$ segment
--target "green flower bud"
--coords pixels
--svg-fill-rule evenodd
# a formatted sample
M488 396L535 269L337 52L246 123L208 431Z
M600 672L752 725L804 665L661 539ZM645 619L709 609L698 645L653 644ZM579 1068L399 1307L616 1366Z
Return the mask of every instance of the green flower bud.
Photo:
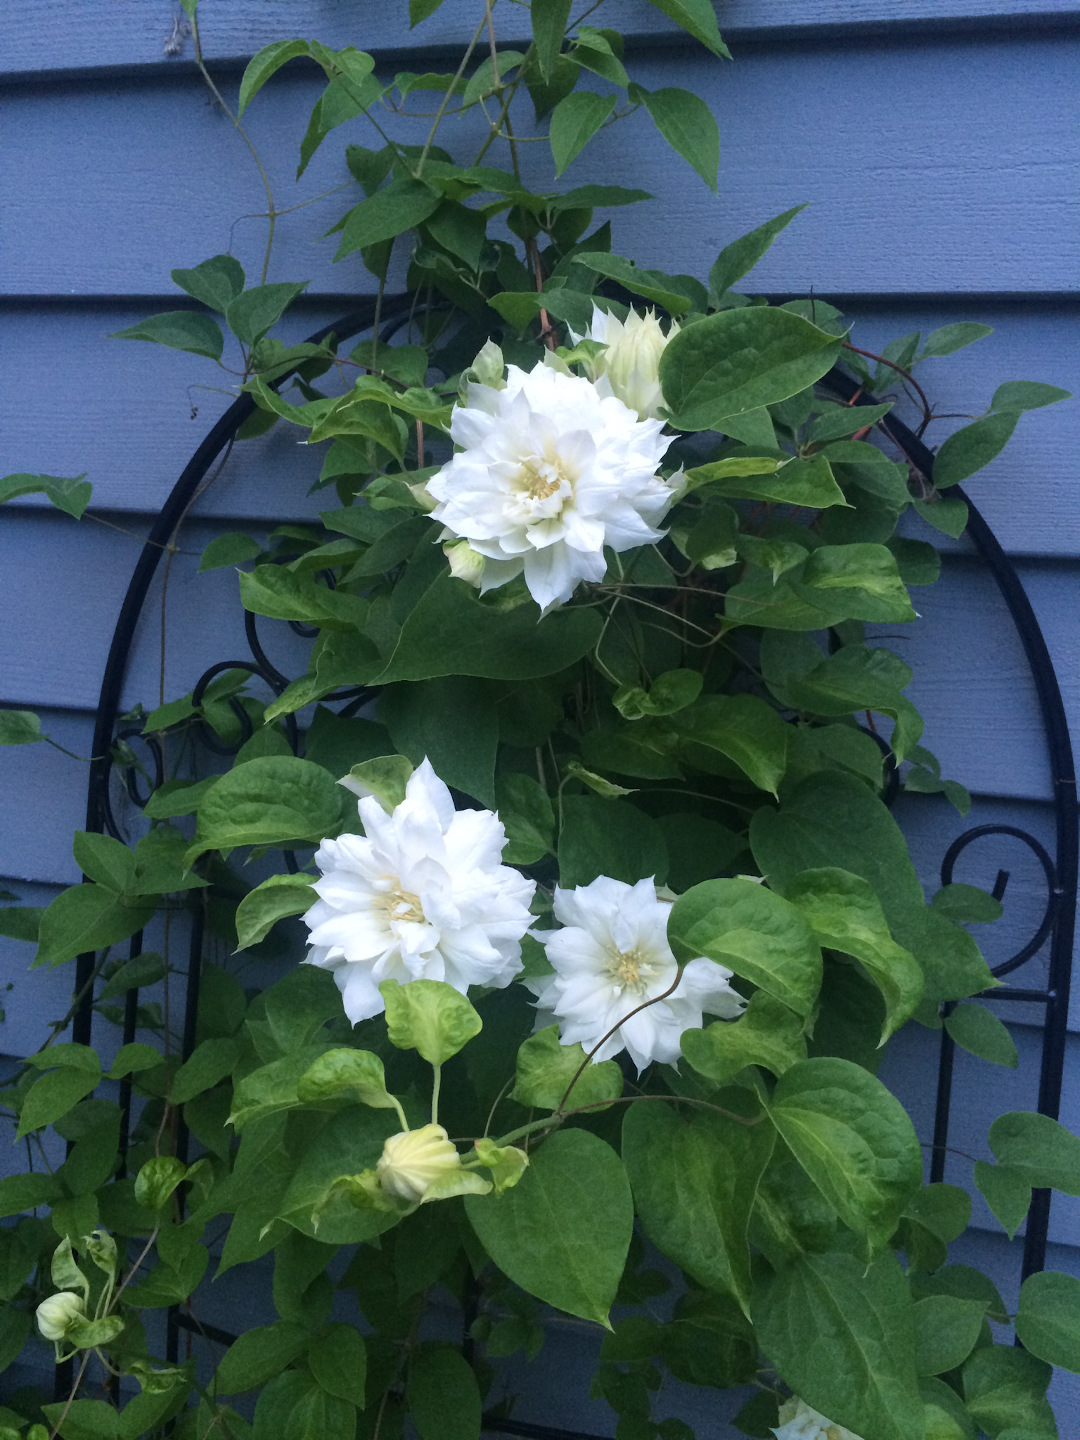
M388 1138L375 1168L382 1189L392 1196L411 1204L422 1203L429 1186L461 1169L460 1156L441 1125L429 1124L418 1129L401 1132Z
M79 1295L71 1291L62 1291L47 1298L40 1303L36 1311L36 1318L39 1331L45 1339L58 1343L64 1339L72 1326L85 1318L84 1302Z

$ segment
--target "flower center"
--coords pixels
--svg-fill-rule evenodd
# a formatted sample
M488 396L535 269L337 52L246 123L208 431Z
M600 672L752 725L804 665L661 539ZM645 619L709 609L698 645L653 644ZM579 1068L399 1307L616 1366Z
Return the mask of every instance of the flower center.
M538 456L533 456L521 463L514 481L522 508L528 521L537 521L553 519L560 513L565 500L572 495L572 485L567 476L563 474L558 464Z
M398 881L398 885L377 898L373 904L376 909L382 911L388 924L394 922L424 923L425 918L420 897L414 893L404 890Z
M654 964L635 947L628 952L613 950L606 968L614 983L613 988L616 995L621 995L625 990L644 995L653 976Z

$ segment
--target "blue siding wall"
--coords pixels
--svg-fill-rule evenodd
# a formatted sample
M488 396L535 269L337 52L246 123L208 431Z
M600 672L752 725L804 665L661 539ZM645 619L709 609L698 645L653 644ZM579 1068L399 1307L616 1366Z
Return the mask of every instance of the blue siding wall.
M753 275L753 288L777 297L813 292L838 303L855 322L855 341L871 349L903 332L973 318L995 326L992 338L919 373L942 413L978 414L1004 379L1044 380L1080 392L1080 225L1077 214L1080 2L1013 0L729 0L718 13L737 60L724 66L693 50L646 0L612 0L602 15L630 35L635 77L650 88L677 82L705 94L721 123L722 155L718 197L665 153L644 116L600 138L568 172L571 184L597 179L645 187L658 198L632 215L614 215L616 249L669 270L705 273L721 245L785 208L812 202ZM262 252L264 194L242 143L209 101L186 50L172 59L163 53L176 11L170 0L8 0L0 58L0 334L0 471L89 472L96 516L77 524L31 498L0 509L0 699L42 712L45 728L75 754L89 754L93 709L113 624L143 533L197 442L227 403L204 360L106 338L178 298L167 273L229 247L253 271ZM911 693L927 718L927 743L976 796L973 820L1019 824L1049 842L1053 828L1044 745L1022 654L992 585L962 543L946 543L943 582L917 598L924 619L895 643L917 670ZM969 486L1028 587L1057 665L1074 731L1080 732L1080 499L1076 403L1026 416L1010 449ZM244 645L231 571L196 578L197 556L215 533L314 515L321 501L306 494L320 463L282 428L239 450L182 535L167 595L165 693L181 694L210 662ZM202 0L205 55L229 95L246 58L268 41L300 33L373 50L388 70L434 68L474 25L474 0L451 0L418 32L407 30L404 0L355 6L324 0ZM69 837L83 819L85 767L45 746L0 750L0 886L38 904L77 878ZM298 187L293 180L298 141L317 90L312 73L287 70L251 106L250 131L270 166L279 205L292 205L346 181L342 140L368 140L359 121L324 146ZM357 258L333 265L333 243L314 240L343 208L337 195L282 219L270 279L313 281L288 329L298 338L342 312L371 285ZM33 1048L68 999L69 972L27 975L27 948L0 939L0 983L8 984L0 1056ZM989 1085L958 1067L954 1143L981 1151L993 1111L1034 1102L1035 1030L1013 1025L1026 1067ZM1030 856L970 851L961 878L989 886L1000 863L1012 871L1003 923L983 939L993 961L1033 930L1044 900ZM577 1339L556 1338L523 1416L610 1432L606 1407L587 1412L586 1385L564 1381ZM933 890L941 853L966 824L942 801L904 802L905 824L923 881ZM889 1077L910 1099L926 1139L933 1037L913 1030L889 1058ZM125 690L125 703L156 704L161 677L159 590L154 591ZM1015 1262L981 1201L966 1253L1000 1273L1006 1298L1016 1298ZM1050 1264L1080 1274L1080 1201L1054 1199ZM1080 997L1074 1010L1062 1119L1080 1130ZM1080 1380L1061 1375L1052 1392L1063 1436L1080 1434ZM228 1324L243 1291L235 1272L214 1291L212 1322ZM502 38L514 40L524 12L503 6ZM722 1420L694 1411L701 1436L728 1434ZM533 178L551 180L550 157L530 146ZM959 418L931 430L939 444Z

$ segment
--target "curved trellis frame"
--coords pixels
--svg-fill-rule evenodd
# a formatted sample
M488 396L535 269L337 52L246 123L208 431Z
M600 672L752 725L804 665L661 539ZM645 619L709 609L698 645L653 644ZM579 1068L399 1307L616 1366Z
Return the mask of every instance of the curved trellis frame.
M1013 956L994 967L996 977L1018 971L1049 941L1048 977L1045 986L1013 986L986 994L996 1002L1044 1006L1038 1111L1057 1119L1062 1085L1080 859L1080 833L1074 764L1064 705L1043 634L1019 576L984 519L959 488L969 510L967 534L995 582L1019 635L1036 689L1048 749L1055 822L1055 841L1052 855L1035 837L1013 825L980 825L969 828L952 843L941 864L942 884L949 884L958 856L971 844L992 835L1009 835L1027 845L1041 865L1047 888L1046 910L1035 933ZM86 829L93 832L119 834L110 798L113 744L137 732L117 728L121 692L140 616L162 556L193 505L212 466L225 453L256 404L246 394L233 403L205 437L180 476L149 533L127 589L109 651L97 709L88 789ZM955 1042L942 1031L930 1178L935 1182L943 1177L949 1124ZM198 680L196 695L223 670L242 669L263 680L274 693L280 693L289 681L267 657L257 634L255 616L245 616L251 659L218 662ZM194 1048L203 937L203 907L194 906L183 1033L184 1056ZM1044 1268L1049 1221L1050 1190L1036 1190L1026 1226L1022 1275ZM932 482L933 454L905 425L889 416L877 422L917 472ZM83 999L74 1019L73 1039L87 1044L91 1038L93 953L78 957L76 991ZM379 323L374 300L310 337L317 344L332 334L345 339ZM485 1418L486 1430L550 1440L591 1440L552 1428L501 1418ZM196 1329L210 1339L230 1344L234 1337L211 1326L194 1323L175 1306L169 1313L167 1348L175 1359L180 1329ZM821 383L849 404L875 404L850 377L835 369ZM391 335L407 312L408 300L383 303L381 314ZM134 1039L139 992L130 990L126 1000L124 1041ZM362 688L329 697L357 709L370 695ZM125 1146L131 1105L131 1080L120 1085ZM158 783L163 773L163 758L155 743L150 746ZM186 1159L188 1136L182 1125L177 1136L179 1158ZM286 717L287 736L295 749L298 740L294 718ZM1000 898L1009 875L999 870L993 893ZM141 805L147 800L129 780L129 797ZM131 955L138 955L143 940L140 933L131 940Z

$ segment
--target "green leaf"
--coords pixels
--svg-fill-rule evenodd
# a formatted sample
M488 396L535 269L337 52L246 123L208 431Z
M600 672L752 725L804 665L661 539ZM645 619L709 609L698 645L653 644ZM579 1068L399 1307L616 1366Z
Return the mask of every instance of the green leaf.
M751 1289L748 1229L759 1180L772 1152L775 1137L767 1125L750 1125L703 1111L683 1111L673 1105L644 1102L630 1106L623 1127L623 1154L639 1217L647 1237L703 1287L732 1295L748 1315Z
M721 311L683 329L671 338L660 360L659 373L665 400L677 428L689 430L723 429L724 418L778 402L804 390L826 373L839 357L840 341L793 313L767 306Z
M73 855L79 867L88 878L114 894L118 895L129 889L135 881L136 860L134 854L128 847L112 837L91 832L75 831L73 845Z
M770 886L783 892L801 870L839 867L865 878L877 895L891 929L923 903L922 892L903 837L887 808L855 776L825 772L809 777L786 796L779 810L761 809L753 817L750 829L751 847L761 873L767 876Z
M549 136L557 176L561 175L614 110L616 101L614 96L604 96L591 91L575 91L559 101L551 114Z
M957 1368L969 1356L979 1337L985 1316L985 1306L981 1301L965 1299L947 1295L930 1295L916 1302L914 1307L917 1369L921 1376L937 1375Z
M707 772L716 770L716 753L734 763L760 789L776 796L786 765L788 728L773 707L755 695L710 695L679 713L673 723L681 736L680 755L688 765Z
M609 1328L608 1315L624 1270L633 1227L633 1203L626 1173L615 1151L601 1139L585 1130L567 1129L555 1133L531 1153L530 1164L519 1183L501 1196L465 1196L464 1205L470 1222L487 1253L509 1279L533 1296L566 1312Z
M788 210L724 247L710 270L709 281L710 289L714 296L719 298L758 263L771 246L776 238L807 205L803 204Z
M409 0L410 28L413 28L438 10L444 0Z
M969 513L967 504L957 496L943 496L936 492L926 500L913 499L912 504L917 513L934 528L954 538L958 538L964 531L968 523Z
M551 801L546 791L531 776L521 773L507 773L497 778L495 789L496 809L507 833L507 843L503 851L503 862L510 865L533 865L553 851L555 819Z
M970 1003L960 1005L944 1018L944 1027L956 1044L982 1059L1012 1069L1018 1068L1018 1053L1011 1035L1001 1020L982 1005Z
M983 1161L976 1161L973 1170L973 1179L988 1206L1011 1240L1025 1219L1031 1204L1032 1188L1023 1171L1006 1164L991 1165Z
M806 1059L806 1044L803 1020L785 1005L764 990L757 990L751 998L744 1014L734 1021L717 1021L702 1030L686 1030L681 1037L681 1053L695 1071L718 1084L726 1084L748 1065L762 1065L778 1077L798 1061Z
M709 0L649 0L652 4L718 57L730 59L730 53L720 36L713 7Z
M560 53L566 31L571 9L571 0L533 0L530 9L530 16L537 64L544 82L550 80Z
M410 177L392 180L349 211L344 219L341 241L335 259L340 260L356 251L396 237L416 227L431 216L441 203L443 197L436 191Z
M992 1123L989 1133L990 1146L998 1161L1022 1172L1030 1185L1035 1188L1051 1187L1070 1195L1080 1195L1080 1140L1057 1121L1038 1113L1015 1111L1001 1115Z
M239 262L232 255L222 254L210 258L192 269L175 269L170 273L174 283L193 297L217 312L224 315L230 303L243 291L245 283L245 273Z
M65 1067L42 1075L31 1084L22 1101L16 1140L59 1119L95 1088L100 1078L100 1069L96 1073L80 1068Z
M680 316L695 305L694 291L701 288L691 277L667 275L663 272L640 268L634 262L603 251L587 251L574 255L574 263L607 277L631 292L661 306L673 316Z
M276 1207L281 1217L299 1232L296 1238L317 1236L320 1247L311 1253L325 1265L328 1254L325 1246L368 1242L399 1220L398 1214L359 1208L346 1197L331 1193L339 1177L357 1175L375 1166L390 1135L400 1131L401 1121L393 1112L353 1105L335 1114L321 1130L313 1129L311 1143L298 1155L296 1167L284 1195ZM312 1218L317 1211L317 1231ZM307 1280L299 1287L306 1290Z
M162 1211L177 1187L185 1178L187 1167L184 1162L173 1156L151 1157L143 1164L136 1177L134 1190L136 1202L147 1209L156 1212Z
M650 92L639 86L632 86L629 99L643 103L657 128L667 143L690 164L713 191L717 191L717 176L720 154L720 133L715 117L707 104L699 96L681 88L670 87Z
M152 1046L139 1042L132 1042L120 1047L109 1073L109 1077L114 1080L119 1080L132 1073L154 1068L162 1063L163 1058L160 1052Z
M154 907L127 903L108 890L94 884L84 884L66 889L52 901L41 918L38 949L33 966L56 966L84 953L112 945L132 935L149 921Z
M419 1347L410 1359L405 1390L410 1417L420 1440L478 1440L481 1432L481 1396L475 1373L460 1351L448 1345L428 1343Z
M596 646L603 624L596 610L570 607L559 609L539 619L536 607L530 603L502 612L473 598L472 590L446 573L431 584L408 614L386 666L368 680L382 685L396 680L421 680L444 675L471 675L487 678L518 680L553 675L575 663Z
M91 497L92 486L83 476L70 478L20 473L0 478L0 503L26 494L41 493L46 495L53 505L77 519L81 518Z
M249 62L241 79L237 114L241 117L256 92L290 59L311 53L309 42L301 39L275 41L257 52Z
M559 882L566 888L588 884L602 874L629 884L650 876L663 883L667 867L666 845L657 823L636 806L622 800L588 796L567 796L562 803L562 823L558 842Z
M940 490L964 481L993 460L1005 446L1014 431L1021 412L1017 409L990 413L955 432L946 439L934 458L933 479L935 487Z
M939 357L951 354L993 333L993 328L976 322L958 322L934 329L923 342L921 358Z
M325 1052L301 1076L297 1086L297 1096L303 1103L318 1103L352 1093L359 1102L373 1108L397 1108L387 1090L383 1062L372 1052L347 1048L337 1048Z
M379 988L385 1002L388 1039L399 1049L416 1049L431 1065L440 1065L456 1053L482 1029L482 1019L466 997L446 983L433 980L416 980L402 984L394 980L381 982Z
M340 823L340 793L327 771L313 762L285 756L272 756L246 762L217 779L198 804L196 839L189 852L189 862L209 849L229 849L244 845L278 845L293 841L315 843L336 831Z
M298 283L277 283L263 285L246 290L228 305L225 319L234 333L245 345L252 346L271 329L288 307L307 286L307 281Z
M567 1104L571 1109L617 1099L622 1094L623 1076L618 1064L614 1060L585 1064L585 1052L580 1044L560 1044L558 1025L550 1025L530 1036L519 1048L516 1061L516 1082L510 1096L521 1105L554 1111L560 1107L569 1086L574 1082Z
M347 1401L327 1393L307 1370L292 1369L276 1376L264 1388L256 1404L252 1440L354 1440L356 1432L356 1408Z
M881 1037L881 1045L913 1014L922 997L924 986L923 971L913 956L893 941L879 901L868 881L836 867L806 871L794 878L787 888L788 898L803 912L821 946L847 954L859 960L881 992L886 1004L886 1020Z
M89 1399L77 1399L69 1403L59 1402L41 1406L51 1428L61 1427L55 1431L66 1440L122 1440L125 1434L120 1416L114 1406L105 1401Z
M978 1347L965 1363L962 1370L963 1397L971 1415L979 1427L998 1440L1008 1440L1010 1427L1016 1427L1017 1440L1053 1440L1059 1434L1045 1393L1052 1374L1050 1366L1026 1351L1009 1344Z
M235 1340L219 1364L215 1378L217 1390L226 1395L260 1387L285 1369L309 1344L309 1335L305 1328L297 1324L280 1320L270 1325L247 1330Z
M792 587L799 596L820 607L837 620L852 619L888 622L912 621L916 618L907 589L900 577L895 557L886 546L875 544L820 545L810 553L800 573L791 577Z
M811 1180L855 1235L865 1236L872 1250L885 1245L895 1230L899 1217L922 1178L921 1149L907 1112L878 1079L853 1062L833 1057L819 1057L795 1064L778 1080L769 1109L773 1123Z
M686 471L688 481L692 488L708 484L710 494L741 499L761 500L820 509L847 504L843 492L837 484L827 460L822 455L806 460L790 460L783 463L764 457L747 456L717 461Z
M893 409L893 401L881 404L838 406L827 409L811 423L807 432L807 441L813 444L823 444L836 439L850 437L854 432L877 422Z
M990 405L991 412L1025 411L1039 408L1073 398L1070 392L1055 386L1038 382L1014 381L1002 384L995 391Z
M208 357L216 361L220 360L224 345L224 338L220 326L208 316L198 311L183 310L163 313L146 319L119 332L114 332L109 338L124 338L160 344L167 347Z
M992 894L978 887L960 883L952 883L937 891L931 899L932 907L952 920L963 924L992 922L1002 918L1003 906Z
M682 965L697 957L710 958L760 987L799 1015L808 1016L821 984L821 953L808 924L797 908L764 886L747 879L716 879L695 886L675 901L668 922L668 938L676 958Z
M213 1037L201 1041L172 1077L169 1094L171 1104L183 1104L205 1091L213 1088L232 1072L242 1054L238 1042L230 1037Z
M51 1205L62 1193L62 1186L52 1175L42 1172L6 1176L0 1179L0 1219L5 1219L42 1205Z
M278 920L306 912L317 899L312 888L314 877L302 874L284 874L270 877L243 897L236 911L237 951L242 950L260 942Z
M365 1403L366 1357L364 1341L353 1325L335 1323L330 1325L312 1342L308 1352L307 1362L316 1381L323 1390L362 1409Z
M880 1256L868 1267L846 1253L806 1254L762 1283L754 1304L754 1325L764 1352L794 1392L835 1423L874 1440L926 1440L923 1408L915 1366L914 1309L902 1271L891 1252Z
M42 735L40 717L28 711L0 709L0 745L13 746L39 742L46 738Z
M442 780L492 809L495 804L495 758L498 741L498 719L490 688L472 678L445 676L431 680L390 686L381 693L377 712L378 720L387 728L396 750L418 765L426 756Z
M1021 1286L1019 1304L1015 1323L1018 1337L1026 1350L1050 1364L1080 1373L1080 1278L1049 1270L1029 1275Z

